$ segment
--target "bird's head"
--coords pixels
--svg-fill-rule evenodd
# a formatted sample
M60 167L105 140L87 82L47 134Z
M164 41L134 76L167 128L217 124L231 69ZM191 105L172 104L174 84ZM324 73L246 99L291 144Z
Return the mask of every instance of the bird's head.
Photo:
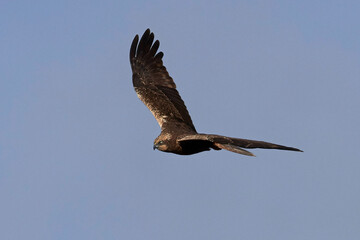
M165 141L161 141L163 140L156 142L155 142L153 146L154 151L156 149L161 151L165 151L165 153L168 149L168 146Z
M155 150L155 149L166 152L169 151L170 151L170 136L166 134L162 134L158 136L154 141L153 149Z

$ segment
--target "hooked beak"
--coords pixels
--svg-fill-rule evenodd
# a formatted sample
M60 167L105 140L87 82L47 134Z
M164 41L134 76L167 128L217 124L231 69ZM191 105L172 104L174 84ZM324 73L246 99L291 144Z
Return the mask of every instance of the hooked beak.
M158 144L154 144L153 146L153 150L158 149Z

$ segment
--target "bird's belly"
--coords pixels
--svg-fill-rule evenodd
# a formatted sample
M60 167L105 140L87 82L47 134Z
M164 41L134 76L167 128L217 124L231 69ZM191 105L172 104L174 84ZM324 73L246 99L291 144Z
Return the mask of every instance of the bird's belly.
M189 141L185 141L181 142L181 151L177 154L184 155L189 155L194 154L205 151L209 151L213 144L214 143L207 141L191 140Z

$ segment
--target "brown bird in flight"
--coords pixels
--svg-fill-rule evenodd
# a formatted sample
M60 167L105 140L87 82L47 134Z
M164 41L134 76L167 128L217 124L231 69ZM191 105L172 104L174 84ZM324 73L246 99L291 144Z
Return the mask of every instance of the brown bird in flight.
M148 28L144 33L139 42L139 35L134 37L130 50L130 61L133 74L132 76L134 88L139 98L147 107L151 111L161 128L161 133L154 141L153 148L161 151L184 155L188 155L210 150L210 149L219 150L223 149L244 155L255 156L250 152L242 148L253 148L276 149L296 151L302 151L296 148L279 145L267 142L228 137L219 135L197 133L186 107L177 90L174 82L162 62L163 52L157 52L160 44L158 40L153 43L154 39L154 35Z

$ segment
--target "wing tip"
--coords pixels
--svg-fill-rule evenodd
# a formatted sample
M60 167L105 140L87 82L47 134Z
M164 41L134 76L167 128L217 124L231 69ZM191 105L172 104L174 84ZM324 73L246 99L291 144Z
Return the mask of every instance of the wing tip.
M154 58L157 59L161 60L163 58L164 54L161 50L160 52L157 53Z
M136 56L137 45L139 40L139 36L137 33L133 40L131 45L129 57L130 57L130 62L132 59L132 58Z
M303 152L303 150L297 148L291 147L285 147L285 146L282 148L277 148L280 150L288 150L292 151Z
M138 35L135 36L131 45L130 52L130 61L135 57L142 57L147 56L148 58L150 53L150 57L154 57L157 55L159 55L158 58L162 58L163 53L159 54L160 53L156 54L156 53L160 45L160 44L159 40L157 40L153 43L155 36L153 32L151 32L150 28L147 28L141 37Z

